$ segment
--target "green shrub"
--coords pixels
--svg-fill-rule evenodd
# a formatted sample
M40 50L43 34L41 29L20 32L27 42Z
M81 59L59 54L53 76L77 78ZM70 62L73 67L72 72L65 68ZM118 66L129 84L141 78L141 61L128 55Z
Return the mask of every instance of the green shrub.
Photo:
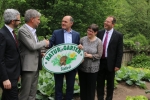
M131 38L127 38L123 40L124 45L124 49L133 50L138 54L142 51L143 53L143 51L147 51L149 49L149 45L148 41L145 36L141 34L137 34L136 36Z
M134 41L133 41L129 39L125 39L123 40L124 48L124 49L129 50L134 50L135 46L135 45Z
M147 97L142 95L137 95L139 96L128 96L127 95L126 100L148 100L148 98Z
M145 55L145 53L141 53L143 54L139 54L135 56L134 56L130 62L128 62L128 66L132 66L138 68L146 68L150 69L150 56Z
M137 46L147 46L148 44L148 42L145 36L141 34L137 34L136 36L131 38L131 39L136 45Z

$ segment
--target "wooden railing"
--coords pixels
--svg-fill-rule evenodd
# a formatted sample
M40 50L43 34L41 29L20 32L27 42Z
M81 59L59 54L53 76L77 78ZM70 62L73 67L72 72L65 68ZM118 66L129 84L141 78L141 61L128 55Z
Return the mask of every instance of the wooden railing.
M122 65L125 66L126 66L129 61L131 61L134 54L134 51L128 50L124 50L123 52Z

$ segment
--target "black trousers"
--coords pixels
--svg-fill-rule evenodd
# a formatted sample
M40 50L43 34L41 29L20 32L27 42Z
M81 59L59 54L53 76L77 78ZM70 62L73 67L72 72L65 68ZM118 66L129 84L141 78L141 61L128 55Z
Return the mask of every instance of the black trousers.
M72 100L73 96L74 89L74 85L76 72L78 70L75 69L71 71L66 73L58 74L54 74L55 82L55 100L62 100L63 94L63 90L62 92L63 86L63 83L64 75L66 79L66 83L65 82L64 84L66 84L66 90L65 100Z
M78 70L79 79L80 89L80 100L95 100L95 92L96 86L97 72L95 73L87 73L80 70Z
M18 87L17 86L18 80L10 80L11 82L12 88L10 89L4 89L2 81L1 83L1 87L3 91L2 93L2 97L1 100L18 100Z
M107 60L105 59L106 60L101 60L100 65L100 69L98 73L97 80L97 92L98 100L104 100L104 92L105 94L104 90L105 84L105 79L107 82L106 87L107 85L107 91L106 100L112 100L113 96L114 84L115 71L109 71L107 65Z

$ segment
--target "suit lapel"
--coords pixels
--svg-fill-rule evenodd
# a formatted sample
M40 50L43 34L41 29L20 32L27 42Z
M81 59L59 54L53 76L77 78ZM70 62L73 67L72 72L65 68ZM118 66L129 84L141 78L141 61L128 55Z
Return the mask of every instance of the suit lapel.
M115 37L115 32L114 30L110 39L109 44L112 42ZM108 46L109 46L109 45L108 44Z
M10 38L16 46L17 48L16 42L14 38L10 32L5 25L4 28L6 31L6 32Z
M104 33L105 35L105 30L103 30L100 36L101 41L103 41Z
M65 43L64 38L65 38L64 35L64 30L62 28L60 35L61 39L61 43Z
M36 42L35 38L32 33L26 25L24 23L23 27L27 30L29 34L35 42Z
M75 35L72 29L72 43L75 43Z

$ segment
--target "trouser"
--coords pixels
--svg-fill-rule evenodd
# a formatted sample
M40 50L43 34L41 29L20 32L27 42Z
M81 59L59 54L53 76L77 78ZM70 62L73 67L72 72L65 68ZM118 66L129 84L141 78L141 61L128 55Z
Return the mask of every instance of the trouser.
M80 91L80 99L83 100L95 100L95 94L96 84L97 76L97 72L95 73L87 73L80 70L78 70L79 77Z
M37 89L37 85L38 81L39 71L23 71L21 77L21 87L19 95L19 100L35 100L36 96Z
M107 60L101 60L100 65L100 69L98 73L97 80L97 92L98 100L104 100L104 94L105 80L107 81L107 85L106 83L107 89L106 87L107 91L106 100L112 100L113 98L114 83L115 71L109 71L107 65Z
M11 89L4 89L3 84L4 83L1 83L1 87L3 91L2 93L2 97L1 100L18 100L18 87L17 86L18 80L17 79L15 80L10 80L11 84Z
M71 71L66 73L58 74L54 74L55 82L55 100L62 100L63 94L62 90L63 86L63 81L65 75L66 81L66 93L65 100L72 100L73 96L74 86L76 71L76 69L75 69Z

